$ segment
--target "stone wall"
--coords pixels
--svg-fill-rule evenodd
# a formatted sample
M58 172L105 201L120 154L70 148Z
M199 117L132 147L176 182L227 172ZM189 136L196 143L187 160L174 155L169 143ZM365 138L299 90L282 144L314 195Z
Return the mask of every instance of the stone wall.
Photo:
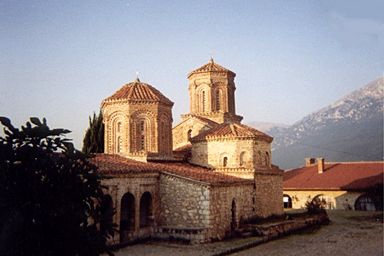
M362 192L356 192L340 191L336 190L332 191L299 191L301 190L294 191L288 190L290 191L284 191L284 194L289 196L292 201L292 208L296 209L305 208L306 202L311 201L317 196L320 196L326 200L326 204L325 207L329 209L354 209L355 202L359 196L363 194Z
M209 231L208 236L210 240L219 240L230 234L235 229L238 227L241 220L246 220L255 215L255 200L254 202L255 193L252 181L247 184L241 184L226 186L213 186L211 190L210 219L211 228Z
M176 149L185 145L189 143L188 132L190 129L191 131L191 137L193 137L197 135L201 132L207 130L211 128L207 124L200 121L192 116L186 115L179 124L175 126L172 130L173 142L173 149Z
M249 178L253 179L253 175L249 176L249 170L253 169L253 170L261 168L266 169L271 168L271 152L270 143L252 138L247 139L239 138L229 138L227 139L219 139L195 142L192 145L192 156L190 161L191 163L216 169L216 171L235 176ZM244 169L244 174L240 171Z
M111 196L113 203L113 207L116 211L116 213L113 217L113 222L120 226L121 214L121 201L125 193L131 193L134 197L134 203L135 207L131 210L134 211L135 217L134 229L129 236L129 240L133 240L149 236L153 234L153 227L155 227L160 214L159 185L158 183L159 173L149 173L147 174L138 174L122 175L120 176L116 175L112 178L102 180L102 185L106 187L104 190L105 194ZM140 228L140 199L145 192L149 192L152 197L152 209L154 222L151 228ZM116 244L120 242L120 233L115 233L112 243Z
M102 106L103 116L103 120L105 127L104 139L105 141L104 152L111 154L119 154L125 156L129 156L134 155L141 151L146 152L151 152L160 156L169 158L172 153L172 113L171 106L167 106L162 104L147 103L143 102L137 103L129 103L126 101L117 101L115 102L107 102ZM138 125L142 120L145 124L145 141L144 150L140 149L141 145L138 134Z
M267 217L271 215L279 215L283 214L283 194L282 181L283 183L282 173L258 172L256 172L255 175L256 199L256 215L259 217Z

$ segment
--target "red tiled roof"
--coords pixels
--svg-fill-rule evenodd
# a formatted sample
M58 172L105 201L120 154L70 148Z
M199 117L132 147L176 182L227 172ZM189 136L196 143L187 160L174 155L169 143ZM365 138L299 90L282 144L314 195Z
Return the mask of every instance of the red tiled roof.
M323 173L319 174L317 168L316 164L311 166L298 168L284 173L283 178L283 188L287 190L301 189L306 190L362 190L378 184L383 184L384 162L342 162L340 163L326 163Z
M133 160L116 155L98 154L89 160L96 165L101 173L110 175L117 174L142 173L149 173L158 172L171 174L198 181L214 184L248 183L252 183L252 181L222 174L220 173L214 172L210 169L185 163L176 163L172 162L164 163L158 163L150 162L146 163Z
M246 138L257 138L265 140L268 142L272 142L273 138L266 134L248 126L242 124L236 123L225 123L219 125L192 138L191 141L198 141L205 140L211 138L237 138L241 137Z
M159 91L151 85L141 82L137 79L136 81L126 84L117 91L111 96L105 99L102 103L115 100L121 100L142 101L159 102L163 103L167 105L173 105L173 102L166 97Z
M188 74L188 78L192 75L197 73L216 72L223 72L231 74L233 76L237 75L234 72L227 69L221 66L214 62L212 58L211 59L208 64L206 64L194 70Z

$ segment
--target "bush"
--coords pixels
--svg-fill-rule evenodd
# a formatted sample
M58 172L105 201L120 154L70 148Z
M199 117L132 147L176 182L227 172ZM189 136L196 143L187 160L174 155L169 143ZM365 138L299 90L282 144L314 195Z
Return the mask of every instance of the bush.
M305 205L308 213L311 214L317 214L323 212L325 212L325 208L324 206L326 203L327 202L323 199L318 198L320 197L315 197L313 200L309 201L307 201Z
M97 225L100 219L100 205L103 195L100 183L101 178L98 174L95 166L89 163L81 153L63 136L71 131L63 129L49 129L45 119L32 118L20 129L14 127L8 118L0 117L0 122L5 126L4 131L5 137L0 137L0 255L98 255L106 250L106 243L107 237L112 227L103 234L99 232Z

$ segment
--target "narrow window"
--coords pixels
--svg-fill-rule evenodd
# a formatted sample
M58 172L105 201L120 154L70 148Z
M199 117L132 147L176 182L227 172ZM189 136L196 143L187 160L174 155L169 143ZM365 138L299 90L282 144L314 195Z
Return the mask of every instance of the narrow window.
M216 93L215 97L216 101L216 111L220 111L221 106L219 105L221 105L221 101L220 97L221 95L220 90L217 90Z
M143 120L142 119L139 123L139 129L138 133L139 141L138 150L145 150L145 121Z
M239 165L242 166L244 165L244 158L245 152L241 152L240 154Z
M202 94L202 112L205 112L206 110L206 108L205 103L206 105L205 91L203 91Z
M223 160L223 167L226 167L227 165L227 161L228 161L227 157L224 157Z
M117 125L117 132L121 132L121 122L118 122Z
M191 138L192 136L192 129L189 129L187 133L188 142Z
M269 154L267 151L265 154L265 165L268 166L269 166L270 161L269 160Z
M122 142L121 138L119 135L117 138L117 153L120 153L121 151L121 150L122 144L121 146Z

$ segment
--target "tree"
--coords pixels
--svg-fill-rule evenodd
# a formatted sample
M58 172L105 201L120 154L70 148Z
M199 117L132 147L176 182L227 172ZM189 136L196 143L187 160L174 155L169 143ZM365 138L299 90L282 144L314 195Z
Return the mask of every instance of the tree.
M83 141L83 147L82 149L83 153L87 154L87 155L91 153L103 153L104 151L104 128L102 112L100 111L98 116L94 112L93 114L93 118L89 117L89 126L85 134Z
M45 119L32 118L20 129L14 127L8 118L0 117L0 121L4 127L5 137L0 137L0 255L97 255L106 250L106 241L109 230L102 234L98 230L97 226L100 220L100 206L103 195L100 183L101 179L95 166L88 162L82 153L76 150L70 140L63 136L71 131L63 129L49 129Z

